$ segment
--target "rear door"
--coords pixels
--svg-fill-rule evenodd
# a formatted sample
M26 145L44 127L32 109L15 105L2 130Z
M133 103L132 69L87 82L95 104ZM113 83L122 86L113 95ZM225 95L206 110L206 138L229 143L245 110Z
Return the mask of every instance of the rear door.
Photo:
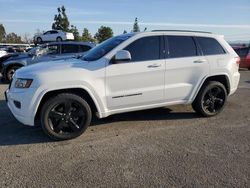
M57 38L59 34L58 35L58 31L52 30L50 33L50 35L48 35L49 41L56 41Z
M167 52L166 66L165 87L165 96L166 102L182 102L187 101L190 97L195 92L198 85L205 76L209 74L209 64L206 58L202 54L198 46L194 37L190 36L172 35L168 35L170 36L165 36L165 41Z

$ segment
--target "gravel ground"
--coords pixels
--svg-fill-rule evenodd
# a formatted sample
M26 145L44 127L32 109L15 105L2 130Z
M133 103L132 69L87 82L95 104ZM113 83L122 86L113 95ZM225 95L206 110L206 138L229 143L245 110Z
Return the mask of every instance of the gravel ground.
M250 71L241 71L241 80L237 93L230 97L225 109L220 115L210 118L202 118L196 115L190 106L179 105L170 107L116 115L100 120L95 120L82 136L74 140L59 142L53 142L47 138L39 127L27 127L17 122L8 109L5 103L3 93L8 86L0 83L0 187L122 187L250 187Z

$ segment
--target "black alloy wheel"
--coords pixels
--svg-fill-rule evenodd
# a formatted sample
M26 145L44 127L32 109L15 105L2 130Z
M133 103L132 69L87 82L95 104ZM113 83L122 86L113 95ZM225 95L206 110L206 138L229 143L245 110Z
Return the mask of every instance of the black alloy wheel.
M222 83L215 81L211 81L209 82L203 86L196 97L196 98L192 104L192 106L195 111L203 116L208 117L213 116L218 114L224 109L227 99L227 92L225 87Z
M87 102L79 96L74 94L60 94L45 103L42 110L41 119L42 126L45 133L53 139L58 140L62 140L71 139L76 137L82 134L90 124L92 113L91 115L91 110Z
M226 97L226 94L221 87L217 86L214 86L206 92L203 98L202 105L205 111L209 114L215 114L219 111L221 110L224 105Z

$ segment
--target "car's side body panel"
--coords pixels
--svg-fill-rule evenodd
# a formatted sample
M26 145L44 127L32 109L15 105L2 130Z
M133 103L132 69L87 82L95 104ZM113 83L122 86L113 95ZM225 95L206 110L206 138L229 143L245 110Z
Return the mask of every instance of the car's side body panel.
M145 32L137 34L122 43L98 60L89 62L83 61L79 59L64 60L28 66L22 70L16 72L14 82L16 78L35 78L31 88L26 91L30 97L29 103L22 112L14 112L20 120L20 116L26 117L30 120L21 121L29 125L34 125L34 119L41 101L46 93L57 90L78 88L86 91L92 98L97 108L99 118L106 117L113 114L177 104L191 104L205 80L211 76L220 75L224 75L228 78L230 86L230 94L234 93L238 86L239 78L238 66L235 62L235 57L238 57L228 44L219 36L210 34L192 33L184 33L174 32ZM199 36L214 37L225 49L226 53L222 55L204 56L200 53L193 57L177 58L169 58L164 47L163 52L166 56L157 60L153 60L138 62L131 62L115 64L110 62L118 50L122 50L133 42L141 38L151 36L165 36L171 35L190 36L194 37ZM25 91L15 88L13 85L7 93L10 100L8 101L10 108L14 109L13 105L16 94L20 100L26 95L19 94Z

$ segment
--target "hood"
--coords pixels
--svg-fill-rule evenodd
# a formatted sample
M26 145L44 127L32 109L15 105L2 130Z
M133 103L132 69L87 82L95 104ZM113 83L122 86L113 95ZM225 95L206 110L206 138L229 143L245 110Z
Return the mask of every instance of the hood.
M20 54L16 55L18 54L13 55L11 58L8 59L12 61L26 59L24 58L28 58L31 57L29 58L33 57L31 56L26 53L24 53Z
M80 67L84 67L84 64L87 64L87 62L79 59L71 58L73 59L67 59L55 61L42 62L38 63L23 67L20 69L16 71L15 75L20 78L29 77L34 77L40 74L54 73L58 72L63 71L63 72L70 69Z

